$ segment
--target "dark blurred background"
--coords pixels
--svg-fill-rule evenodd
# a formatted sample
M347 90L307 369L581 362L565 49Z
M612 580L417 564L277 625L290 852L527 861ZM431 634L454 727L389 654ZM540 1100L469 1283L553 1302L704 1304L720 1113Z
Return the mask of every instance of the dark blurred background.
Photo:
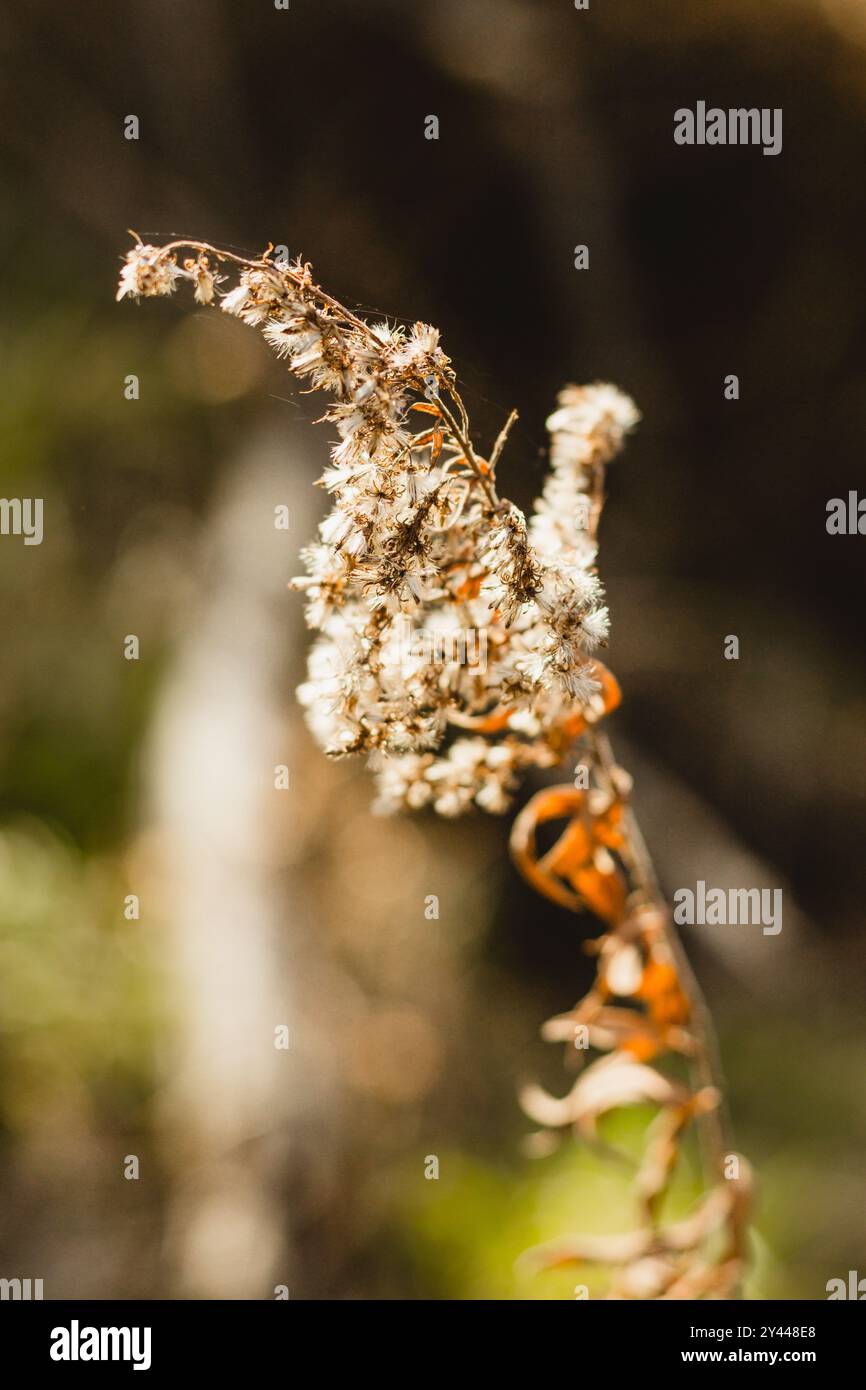
M525 1244L572 1229L623 1230L631 1220L623 1174L573 1147L537 1163L523 1156L516 1083L531 1075L563 1089L561 1058L536 1041L539 1021L574 1002L590 979L580 937L598 929L543 904L518 882L506 856L507 821L375 821L368 775L355 764L328 765L311 745L293 701L308 638L287 583L324 504L310 486L328 452L318 399L300 394L255 333L189 303L113 303L128 227L153 240L181 233L256 254L270 241L311 258L320 282L354 306L436 324L461 375L479 443L491 441L512 405L521 413L501 470L502 490L527 507L543 484L545 418L562 383L611 379L636 397L644 422L612 474L600 556L614 619L609 658L626 696L610 728L665 884L783 887L784 930L692 928L685 940L718 1019L737 1140L761 1176L750 1295L822 1299L827 1280L864 1266L864 791L863 537L826 535L826 500L866 486L866 187L866 4L861 0L620 0L579 13L568 0L292 0L287 12L264 0L126 0L66 8L36 0L1 9L2 495L45 498L44 544L0 539L0 1276L44 1278L46 1297L270 1297L280 1283L295 1297L568 1297L572 1276L520 1282L511 1265ZM696 104L783 108L784 151L675 146L673 111ZM291 767L290 792L272 791L275 763ZM278 502L292 509L288 536L272 527ZM740 661L722 658L727 634L740 637ZM726 374L739 375L740 400L724 400ZM140 636L140 661L122 657L129 633ZM579 243L590 247L589 272L572 267ZM123 916L128 893L141 897L140 920ZM140 377L140 400L124 399L126 375ZM290 1026L289 1051L272 1046L277 1025ZM428 114L440 117L439 141L423 138ZM429 893L440 896L440 920L423 917ZM439 1181L424 1180L426 1156L440 1158ZM123 138L127 115L139 117L140 139Z

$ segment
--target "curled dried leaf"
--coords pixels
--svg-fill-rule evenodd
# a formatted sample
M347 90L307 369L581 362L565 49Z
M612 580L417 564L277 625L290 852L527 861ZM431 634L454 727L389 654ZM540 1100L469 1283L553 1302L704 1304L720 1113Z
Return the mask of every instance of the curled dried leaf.
M512 828L511 851L516 865L531 884L546 897L575 911L588 908L607 921L615 921L622 915L627 897L627 887L622 873L606 850L621 843L621 804L614 800L600 816L591 814L586 793L571 787L554 787L537 793L519 813ZM567 826L552 848L539 859L536 844L536 831L541 824L569 817Z
M584 1071L566 1096L560 1099L550 1095L540 1087L533 1085L525 1088L521 1096L521 1103L529 1117L542 1126L553 1128L569 1124L576 1125L584 1134L594 1134L597 1121L604 1114L618 1107L639 1103L649 1103L661 1106L682 1106L689 1100L688 1092L682 1085L654 1069L618 1054L612 1054L593 1063Z

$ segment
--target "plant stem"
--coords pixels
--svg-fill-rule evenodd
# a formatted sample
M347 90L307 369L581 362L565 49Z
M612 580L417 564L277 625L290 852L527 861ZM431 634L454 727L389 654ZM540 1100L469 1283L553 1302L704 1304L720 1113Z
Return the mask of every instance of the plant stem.
M717 1181L723 1174L725 1157L731 1148L724 1079L714 1025L702 992L673 922L668 904L661 890L651 857L633 809L626 803L623 818L625 837L623 857L635 887L658 912L664 938L689 1005L691 1030L696 1050L690 1062L694 1080L700 1087L713 1087L718 1093L718 1103L700 1116L700 1129L704 1166L708 1176ZM617 766L609 736L596 726L587 733L608 789L621 798L616 776ZM596 463L590 466L588 494L591 502L588 532L595 542L604 503L604 467Z
M512 409L496 440L488 461L488 466L492 475L505 446L511 428L518 418L518 413L516 409Z
M491 507L495 509L501 504L491 479L485 476L467 433L440 396L437 399L437 403L451 431L458 443L476 479L482 488ZM465 411L462 407L462 402L454 389L449 387L462 416L465 416Z
M695 1045L695 1052L690 1062L697 1085L716 1089L719 1103L700 1116L704 1163L708 1177L715 1181L722 1175L725 1157L731 1148L725 1099L726 1093L715 1029L702 992L672 920L668 905L663 895L639 824L632 808L626 804L623 819L625 838L622 855L634 886L646 901L658 911L665 943L671 954L683 992L688 1000L690 1029ZM596 727L589 730L588 736L606 787L620 797L616 784L617 765L607 732Z

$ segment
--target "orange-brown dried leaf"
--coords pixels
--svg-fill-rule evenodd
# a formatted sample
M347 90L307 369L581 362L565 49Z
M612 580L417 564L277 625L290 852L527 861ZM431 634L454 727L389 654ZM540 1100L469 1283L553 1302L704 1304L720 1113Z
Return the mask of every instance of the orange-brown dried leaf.
M455 597L458 602L465 602L476 598L479 596L483 576L481 575L467 577L455 592ZM505 710L505 721L510 715L510 710Z
M437 462L442 451L444 435L438 423L433 430L432 437L431 465Z
M592 863L569 874L570 881L590 909L598 916L607 922L614 922L622 916L627 896L627 885L618 870L603 871Z
M581 869L589 862L593 847L592 839L584 820L575 816L554 845L539 861L539 866L546 872L566 877Z
M628 886L612 859L607 865L595 849L602 843L618 844L620 832L616 828L622 809L617 802L600 817L588 816L586 792L570 787L554 787L536 794L514 821L511 840L512 855L518 868L536 889L552 900L579 911L584 905L608 922L614 922L623 914ZM539 861L536 846L536 829L542 823L570 816L569 824L553 847ZM576 891L576 895L569 892L562 881L564 878Z
M652 956L644 969L644 975L636 995L645 1002L649 1015L655 1024L662 1028L687 1022L690 1013L688 1000L681 987L677 972L671 963Z
M600 684L600 689L593 702L592 718L588 720L584 708L567 717L562 725L562 731L570 739L574 739L586 731L588 727L618 707L622 700L621 688L610 670L601 661L595 660L589 663L590 675Z
M624 842L624 835L622 827L623 813L624 808L620 800L615 800L606 811L593 817L593 837L596 843L611 849L620 849Z

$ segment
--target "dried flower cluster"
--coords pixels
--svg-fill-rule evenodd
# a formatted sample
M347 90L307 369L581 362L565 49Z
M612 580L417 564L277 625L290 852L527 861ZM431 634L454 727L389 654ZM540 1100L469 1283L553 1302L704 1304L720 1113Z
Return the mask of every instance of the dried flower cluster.
M634 1234L560 1242L530 1254L537 1265L596 1261L615 1268L609 1298L731 1297L743 1272L750 1178L746 1161L728 1152L712 1030L658 886L629 802L630 778L616 763L600 722L621 700L617 682L594 655L607 636L608 617L594 563L606 468L639 418L632 401L610 385L565 388L549 420L551 473L529 519L496 491L496 469L514 414L486 456L475 450L467 413L436 328L366 323L315 284L308 263L278 263L270 249L254 262L195 241L156 247L137 242L125 260L117 298L170 294L186 279L200 304L213 304L259 329L293 374L330 395L325 415L336 437L322 482L334 505L303 557L307 573L293 584L305 593L307 622L318 633L299 695L314 735L329 755L368 754L376 771L381 811L430 807L452 817L474 807L503 814L525 769L554 767L579 740L588 773L585 786L547 789L531 799L513 824L512 851L518 867L538 891L570 910L591 910L607 927L597 942L597 983L573 1011L546 1024L544 1037L564 1042L580 1073L570 1094L560 1101L533 1087L524 1096L525 1109L542 1127L546 1148L557 1127L592 1136L599 1118L615 1107L647 1103L657 1108L635 1183L639 1220ZM663 1206L692 1120L702 1127L708 1191L686 1219L667 1221ZM561 839L541 856L535 841L540 824L563 820ZM222 290L230 267L238 282Z
M258 262L242 262L237 285L222 294L212 263L239 260L198 245L180 265L178 244L158 248L137 243L123 267L117 298L171 294L185 278L199 303L213 303L260 330L293 374L331 397L324 418L336 431L330 464L320 481L334 502L316 541L302 553L307 573L294 584L305 592L307 621L320 634L309 655L309 678L298 693L316 739L331 757L364 752L374 757L382 811L432 805L440 815L457 815L475 805L496 814L507 810L520 773L529 765L554 765L574 736L575 710L590 720L597 711L602 682L591 656L606 637L608 625L589 526L600 472L638 419L633 403L612 386L566 387L550 425L553 472L528 524L520 509L496 495L495 470L508 428L487 458L475 453L466 412L436 328L364 323L316 286L306 263L279 264L266 255ZM485 633L485 662L461 659L478 632Z

